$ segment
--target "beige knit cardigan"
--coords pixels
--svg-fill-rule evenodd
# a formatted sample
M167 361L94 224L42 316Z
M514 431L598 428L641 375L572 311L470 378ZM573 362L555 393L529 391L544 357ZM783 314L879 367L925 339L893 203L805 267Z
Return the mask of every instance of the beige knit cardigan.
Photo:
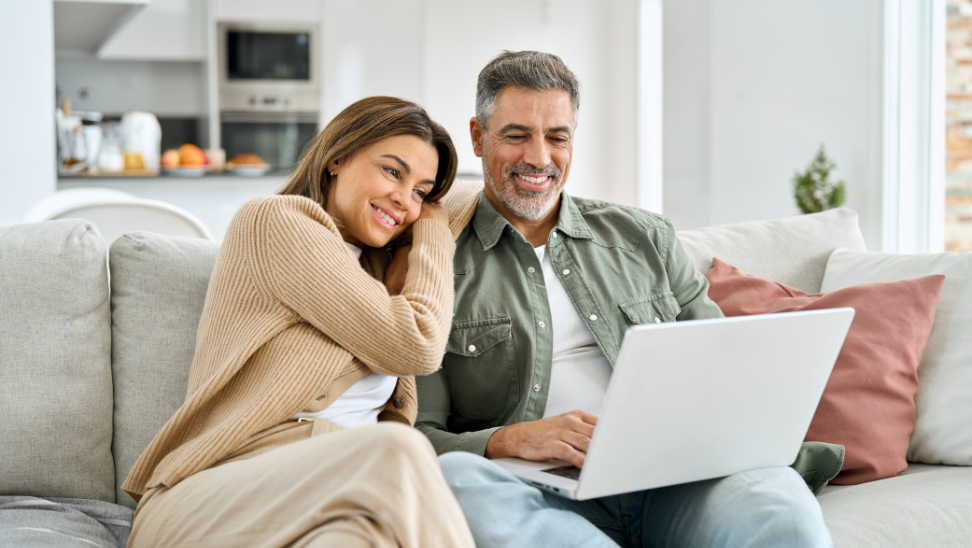
M456 183L444 202L450 214L450 228L431 220L416 221L405 286L399 296L390 297L381 281L389 259L385 251L367 248L359 263L345 246L336 225L319 204L299 196L263 196L246 203L235 216L228 229L214 269L198 331L186 401L168 421L136 462L122 486L137 502L146 491L160 485L169 487L214 464L243 445L248 438L302 411L322 411L369 371L400 377L395 390L378 419L414 424L417 408L414 377L434 372L440 365L450 328L454 297L452 259L455 239L472 215L482 183Z

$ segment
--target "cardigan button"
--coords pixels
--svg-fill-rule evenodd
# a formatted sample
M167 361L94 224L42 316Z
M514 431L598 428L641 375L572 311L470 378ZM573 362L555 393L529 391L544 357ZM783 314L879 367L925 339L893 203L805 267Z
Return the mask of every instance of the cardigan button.
M325 395L318 396L318 397L314 399L317 401L322 401L327 398L326 393Z
M397 409L399 409L403 407L404 403L404 399L403 398L393 399L393 406Z

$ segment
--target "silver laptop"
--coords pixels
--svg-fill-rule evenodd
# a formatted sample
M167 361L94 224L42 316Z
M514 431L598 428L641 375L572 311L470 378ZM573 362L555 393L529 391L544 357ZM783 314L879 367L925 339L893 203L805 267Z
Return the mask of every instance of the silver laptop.
M512 457L494 461L527 483L568 498L582 500L714 478L765 467L786 466L794 462L854 316L853 308L834 309L633 326L626 332L582 470L560 460L533 462Z

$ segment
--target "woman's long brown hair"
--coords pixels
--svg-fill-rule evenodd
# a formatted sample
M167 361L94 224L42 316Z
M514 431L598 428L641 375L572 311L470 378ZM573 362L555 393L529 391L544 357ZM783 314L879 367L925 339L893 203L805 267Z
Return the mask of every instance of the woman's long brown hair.
M327 166L333 162L347 159L362 149L385 138L402 135L412 135L422 138L438 151L438 165L434 187L425 199L433 201L443 196L451 186L456 175L458 160L456 151L448 132L440 125L432 120L423 108L412 102L392 97L376 96L360 100L347 107L330 122L304 151L291 179L278 193L285 195L301 195L316 201L326 208L332 180Z

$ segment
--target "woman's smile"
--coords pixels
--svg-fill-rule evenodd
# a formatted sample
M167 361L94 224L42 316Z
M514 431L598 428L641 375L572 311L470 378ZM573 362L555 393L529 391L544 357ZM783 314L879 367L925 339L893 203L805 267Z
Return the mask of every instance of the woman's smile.
M401 217L376 205L371 206L376 213L379 223L393 231L399 226Z

